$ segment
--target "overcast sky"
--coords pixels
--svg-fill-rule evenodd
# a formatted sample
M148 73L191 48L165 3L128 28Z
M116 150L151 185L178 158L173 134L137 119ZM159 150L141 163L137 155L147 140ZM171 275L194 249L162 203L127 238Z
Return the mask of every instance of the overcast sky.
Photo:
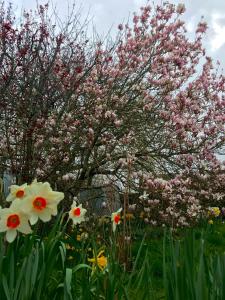
M215 61L219 60L225 71L225 0L169 0L173 3L184 3L186 7L186 12L184 16L190 36L194 33L196 25L203 15L208 24L209 29L205 39L205 45L208 55L212 57ZM140 6L145 4L146 0L77 0L76 2L77 8L82 7L82 15L86 16L89 11L89 18L91 18L93 23L96 28L98 33L102 34L106 34L111 27L112 33L116 31L118 23L127 22L129 15L132 16L133 11L137 11ZM34 9L37 4L37 0L8 0L8 2L12 2L18 16L20 14L22 9ZM50 0L50 2L56 6L60 16L63 18L68 13L68 6L72 4L75 0ZM39 0L39 4L44 4L48 0ZM164 1L159 0L155 0L154 3L157 4Z

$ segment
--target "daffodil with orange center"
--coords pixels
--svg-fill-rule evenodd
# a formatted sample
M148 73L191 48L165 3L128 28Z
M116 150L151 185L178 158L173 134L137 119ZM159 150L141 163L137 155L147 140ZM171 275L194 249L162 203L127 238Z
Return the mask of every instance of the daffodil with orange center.
M62 192L53 191L48 182L43 182L45 183L34 181L31 185L26 188L25 189L26 196L24 198L22 209L29 217L29 220L32 226L34 224L40 219L44 222L48 222L52 216L57 216L57 206L62 199L63 201L64 195Z
M69 212L69 218L72 220L73 224L74 225L79 224L84 221L85 221L85 215L87 211L87 210L82 207L82 204L81 204L77 206L76 201L73 201L73 205L72 203L71 208Z
M120 214L122 210L122 208L121 208L116 212L112 213L111 217L113 232L115 232L117 225L121 223L121 216Z
M0 210L0 232L6 232L6 240L10 243L14 241L17 235L17 232L22 232L20 233L28 234L32 232L28 222L28 218L27 215L22 212L20 208L21 204L17 201L14 201L10 207L11 208L5 208Z
M97 256L92 255L94 256L93 258L89 258L88 261L92 263L93 267L93 272L96 268L96 267L100 268L102 272L103 271L104 271L107 266L108 260L107 262L107 257L104 256L103 253L104 255L104 250L103 250L99 252Z
M11 202L17 199L21 200L24 199L25 195L25 188L27 188L27 184L26 183L20 186L16 185L11 185L10 190L10 192L6 199L6 201Z

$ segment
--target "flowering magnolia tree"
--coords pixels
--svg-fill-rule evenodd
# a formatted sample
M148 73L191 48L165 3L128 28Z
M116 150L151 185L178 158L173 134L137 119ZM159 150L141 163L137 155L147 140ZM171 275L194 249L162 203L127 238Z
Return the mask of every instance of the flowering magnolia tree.
M55 183L65 191L78 191L84 181L91 183L92 178L97 174L109 175L138 192L146 191L147 195L142 199L146 222L168 223L185 225L198 215L201 210L212 202L224 200L224 164L217 154L222 154L224 143L225 105L224 91L225 77L213 68L212 60L205 55L205 50L202 45L202 38L207 28L206 23L200 22L196 29L196 34L193 40L187 39L185 25L180 17L185 11L184 6L166 3L161 6L151 7L142 7L139 14L134 14L132 25L118 25L118 35L115 42L89 41L77 19L72 19L62 27L49 22L48 7L41 6L35 16L25 12L21 25L17 25L10 9L5 11L4 5L1 6L0 29L1 40L0 45L0 165L2 172L8 168L16 178L18 185L35 177Z

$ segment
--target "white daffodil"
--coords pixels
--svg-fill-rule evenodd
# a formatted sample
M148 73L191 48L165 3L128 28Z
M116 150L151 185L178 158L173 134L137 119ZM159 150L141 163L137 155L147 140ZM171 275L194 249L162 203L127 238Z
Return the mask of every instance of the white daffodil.
M120 213L122 210L122 208L121 208L116 212L112 213L111 218L111 220L113 224L112 223L113 228L113 232L115 232L116 228L117 225L121 223L121 218Z
M28 234L32 232L28 222L28 218L26 214L25 214L20 210L21 205L18 201L14 201L10 207L11 208L8 208L0 209L0 232L6 232L6 240L10 243L14 241L17 235L17 231L22 232L20 233Z
M69 218L73 221L73 225L79 224L84 221L85 221L85 215L87 211L86 209L82 208L82 204L81 204L77 206L76 201L73 201L73 204L71 206L71 210L69 212Z
M32 226L34 224L40 219L44 222L48 222L51 218L51 216L57 215L57 206L64 197L64 193L60 192L53 191L48 182L43 183L35 181L25 189L26 196L24 198L22 209L24 213L28 214L29 220Z
M6 199L6 201L11 202L15 200L16 199L24 199L25 195L25 188L27 188L27 183L24 184L20 186L16 185L11 185L10 190L10 192Z

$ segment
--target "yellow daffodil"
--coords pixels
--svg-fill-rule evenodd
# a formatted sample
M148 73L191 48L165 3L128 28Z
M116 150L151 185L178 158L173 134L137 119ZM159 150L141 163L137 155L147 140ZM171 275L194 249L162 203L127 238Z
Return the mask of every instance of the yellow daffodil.
M27 184L26 183L20 186L16 185L11 185L10 190L10 192L6 199L6 201L11 202L15 200L16 199L20 199L18 200L24 199L25 195L25 188L27 188Z
M32 225L36 223L40 218L44 222L50 221L51 217L57 215L57 206L64 197L64 193L60 192L53 191L48 182L43 183L35 181L25 189L25 196L23 201L22 210L29 216L29 220Z
M79 224L84 221L85 221L85 215L87 211L86 209L82 208L82 204L81 204L77 206L76 202L74 201L72 205L71 206L71 210L69 212L69 218L73 221L73 225Z
M214 223L213 220L209 220L208 223L212 225Z
M208 213L209 217L210 216L218 217L220 215L220 211L219 207L210 207Z
M32 231L29 225L27 215L22 212L20 208L20 203L16 201L14 201L10 207L11 208L5 208L0 210L0 232L6 232L6 240L10 243L14 241L17 235L18 231L22 233L27 234L31 233Z
M99 252L97 256L93 255L93 258L89 258L88 261L92 263L93 271L97 268L96 267L100 268L102 272L103 271L104 271L107 266L108 260L107 262L107 257L104 256L103 253L104 255L104 250L103 250Z
M122 210L122 208L121 208L116 212L112 213L111 218L113 228L113 232L115 232L116 228L117 225L121 223L121 218L120 213Z
M220 215L220 211L219 207L212 207L212 210L216 218L217 217Z

